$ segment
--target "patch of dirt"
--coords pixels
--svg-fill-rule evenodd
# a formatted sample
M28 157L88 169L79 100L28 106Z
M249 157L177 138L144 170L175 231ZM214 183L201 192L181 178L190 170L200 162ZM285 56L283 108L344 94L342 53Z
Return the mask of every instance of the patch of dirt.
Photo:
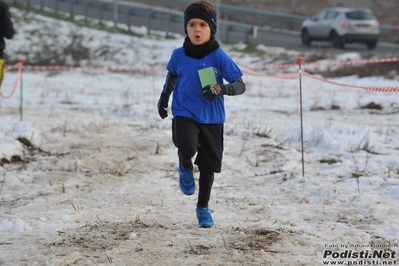
M6 158L0 158L0 165L1 167L7 164L20 164L20 168L25 168L28 163L36 159L33 158L37 155L46 156L55 156L57 157L66 155L69 153L53 153L46 151L42 150L40 147L36 147L31 141L26 138L22 137L16 139L23 145L24 149L23 155L22 157L19 155L15 155L11 156L10 160Z
M272 249L272 245L281 240L282 238L281 234L276 231L269 230L262 228L263 229L251 230L247 231L246 229L244 232L245 234L241 235L233 242L229 243L229 247L237 250L245 252L251 251L264 250L262 251L278 253Z
M72 246L94 250L109 250L119 245L120 241L125 241L129 239L132 233L136 232L138 233L150 227L150 226L138 220L123 223L104 221L98 219L98 222L87 224L73 230L58 231L58 233L62 238L62 240L50 244L54 246L63 246L68 247ZM158 228L162 226L154 225Z
M367 109L382 110L383 108L381 104L376 104L375 102L371 102L367 104L360 107L360 109Z

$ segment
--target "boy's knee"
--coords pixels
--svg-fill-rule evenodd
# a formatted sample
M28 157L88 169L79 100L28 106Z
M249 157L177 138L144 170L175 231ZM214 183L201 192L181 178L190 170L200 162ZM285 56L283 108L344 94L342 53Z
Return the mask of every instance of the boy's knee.
M188 158L192 159L191 158L195 155L197 151L197 147L196 144L192 143L194 144L187 144L181 145L178 149L178 151L179 157Z

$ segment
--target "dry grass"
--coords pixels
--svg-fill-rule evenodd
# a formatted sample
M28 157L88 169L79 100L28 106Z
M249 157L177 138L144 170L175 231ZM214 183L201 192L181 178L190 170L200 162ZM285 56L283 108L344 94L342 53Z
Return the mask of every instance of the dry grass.
M104 174L110 174L116 176L121 177L127 174L133 167L133 166L127 169L126 170L125 166L119 163L117 163L112 166L108 168L103 168L101 165L99 172L99 173Z
M390 63L379 63L377 68L375 64L368 64L357 66L344 66L338 69L332 70L327 70L321 73L325 78L330 78L341 77L345 76L356 75L360 77L377 76L382 76L387 79L394 79L399 73L399 65L395 61Z

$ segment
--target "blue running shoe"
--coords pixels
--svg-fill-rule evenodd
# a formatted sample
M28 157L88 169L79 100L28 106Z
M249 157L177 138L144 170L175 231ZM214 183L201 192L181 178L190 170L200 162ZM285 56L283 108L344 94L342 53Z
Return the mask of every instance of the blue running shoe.
M191 167L189 169L185 169L179 164L178 170L179 174L179 184L181 189L183 193L187 195L191 195L194 194L195 190L194 172L192 164Z
M201 207L197 206L196 211L198 222L199 226L203 228L209 228L213 226L214 224L213 220L212 219L211 213L215 212L214 211L206 207Z

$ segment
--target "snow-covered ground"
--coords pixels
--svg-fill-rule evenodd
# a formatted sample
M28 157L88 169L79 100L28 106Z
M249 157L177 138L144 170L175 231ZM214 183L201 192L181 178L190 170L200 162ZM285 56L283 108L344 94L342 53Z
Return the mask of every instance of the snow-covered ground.
M299 80L287 80L245 74L247 92L242 96L226 98L225 151L222 173L216 175L210 206L214 211L215 226L210 229L198 228L195 216L196 193L189 197L182 194L178 186L176 150L171 141L171 119L160 120L155 107L165 78L165 72L128 73L83 70L61 71L25 71L23 75L23 114L19 113L21 90L9 99L0 99L0 250L0 265L328 265L322 262L343 262L347 265L395 265L399 242L399 149L398 94L372 92L329 84L302 76L303 103L304 169L302 165ZM92 47L93 55L87 65L137 67L147 69L165 66L173 48L181 45L183 37L164 39L159 35L134 37L87 29L31 14L25 15L12 8L18 30L14 40L7 42L8 57L17 58L25 50L24 58L29 58L29 49L40 50L40 42L46 37L37 38L37 32L58 30L59 35L47 39L46 47L52 47L55 51L64 43L69 43L68 32L80 32L84 38L81 44ZM241 46L222 45L240 65L270 61L280 53L296 58L296 52L264 47L271 56L261 59L237 52ZM349 76L332 80L340 83L363 86L398 87L398 79ZM6 96L11 90L18 73L11 69L6 74L1 90ZM105 57L98 53L105 45L114 51L113 56ZM382 106L382 110L363 108L371 103ZM341 54L339 58L359 57L352 54Z

